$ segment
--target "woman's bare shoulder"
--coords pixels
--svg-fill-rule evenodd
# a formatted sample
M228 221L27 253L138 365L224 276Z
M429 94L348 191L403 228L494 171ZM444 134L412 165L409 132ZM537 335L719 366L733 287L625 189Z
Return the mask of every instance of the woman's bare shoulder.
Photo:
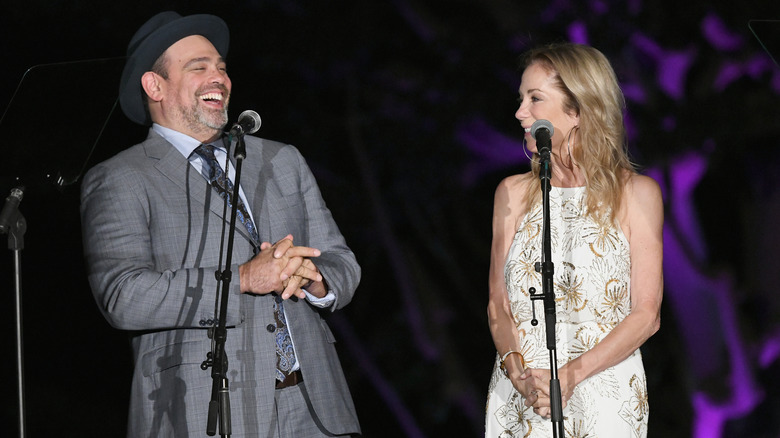
M505 192L511 199L516 200L517 196L524 199L529 186L532 182L534 177L530 172L526 173L512 175L505 178L498 184L497 192Z
M624 188L620 219L626 235L630 239L632 228L638 228L653 232L661 232L664 211L662 193L659 184L651 177L639 174L632 174L627 180Z
M627 177L624 193L629 203L640 201L645 202L649 201L658 202L662 202L661 197L661 192L659 184L652 178L648 176L636 173L633 173L628 179Z
M529 173L509 176L503 179L499 184L496 190L494 201L494 219L508 220L512 224L516 222L521 215L523 215L527 208L527 197L529 193L529 187L533 180L533 176Z

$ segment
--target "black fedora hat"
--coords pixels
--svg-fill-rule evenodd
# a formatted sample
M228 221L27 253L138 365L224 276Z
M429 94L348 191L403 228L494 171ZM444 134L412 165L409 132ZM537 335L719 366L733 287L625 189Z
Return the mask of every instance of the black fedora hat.
M184 16L172 11L166 11L155 15L139 28L130 41L127 51L127 59L120 82L119 95L121 107L126 116L133 121L142 125L150 125L151 121L145 101L141 84L141 78L145 72L149 71L156 60L172 45L181 39L193 35L202 35L212 43L222 57L226 56L229 45L229 31L225 22L220 18L213 15L203 14Z

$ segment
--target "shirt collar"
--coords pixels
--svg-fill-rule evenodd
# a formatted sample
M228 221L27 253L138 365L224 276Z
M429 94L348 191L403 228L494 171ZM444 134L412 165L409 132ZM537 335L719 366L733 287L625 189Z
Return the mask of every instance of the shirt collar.
M194 150L202 143L187 135L169 128L153 123L152 129L170 143L185 157L189 158ZM216 141L217 142L212 143L224 152L224 148L221 141Z

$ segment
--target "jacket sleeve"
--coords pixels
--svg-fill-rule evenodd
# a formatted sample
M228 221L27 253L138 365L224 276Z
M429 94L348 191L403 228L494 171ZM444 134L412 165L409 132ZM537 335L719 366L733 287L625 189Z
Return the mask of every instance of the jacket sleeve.
M170 183L161 176L159 180L132 166L103 164L96 166L87 173L82 184L81 197L81 213L84 250L90 286L101 312L112 326L126 330L153 330L188 327L203 328L211 323L214 317L217 282L215 275L219 250L206 236L208 229L194 230L190 218L197 215L169 205L173 203L190 204L183 193L165 198L162 193L171 192ZM229 308L226 325L239 325L242 319L237 303ZM229 293L239 296L237 281L232 281ZM118 160L132 161L130 157L119 155ZM238 268L235 264L231 269L237 276ZM230 299L235 303L239 302L238 297ZM191 238L198 235L200 240ZM180 250L184 246L188 252Z
M361 269L357 262L354 254L347 245L321 194L320 190L310 169L303 157L294 147L300 180L300 187L305 206L308 241L305 245L317 248L322 254L313 261L320 271L328 285L329 291L335 294L336 299L331 307L331 311L347 306L352 299L360 280Z

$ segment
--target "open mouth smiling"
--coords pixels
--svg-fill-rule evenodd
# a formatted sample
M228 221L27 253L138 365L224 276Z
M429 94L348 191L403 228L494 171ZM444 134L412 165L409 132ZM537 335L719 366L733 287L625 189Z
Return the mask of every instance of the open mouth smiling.
M206 93L200 96L200 99L206 102L211 102L218 103L222 101L223 97L222 93L216 92L212 92L210 93Z

